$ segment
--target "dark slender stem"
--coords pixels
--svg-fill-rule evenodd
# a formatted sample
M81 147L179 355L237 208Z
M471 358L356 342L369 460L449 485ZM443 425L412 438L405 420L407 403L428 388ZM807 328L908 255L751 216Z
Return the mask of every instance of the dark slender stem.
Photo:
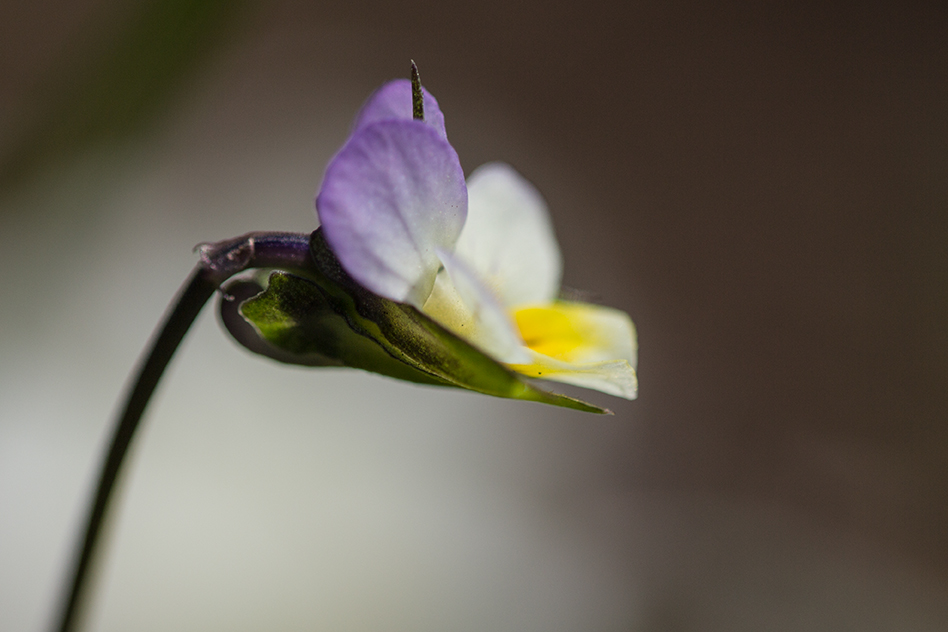
M167 317L159 335L154 341L145 362L141 367L133 389L128 396L124 410L115 427L110 449L102 468L96 493L88 519L85 538L78 556L68 599L64 605L58 629L64 632L74 629L76 612L90 568L99 533L103 524L110 497L123 461L145 408L163 372L182 339L204 305L217 288L217 284L208 279L200 265L191 275L178 299L174 309Z
M251 268L273 267L304 274L314 269L309 251L309 235L288 233L251 233L241 237L200 247L201 260L180 291L173 308L166 315L144 358L114 429L110 448L102 467L98 484L88 518L84 539L77 553L68 595L63 599L57 631L70 632L75 628L77 610L82 599L98 539L108 510L110 497L122 465L145 409L164 371L186 333L207 301L224 281L235 274Z

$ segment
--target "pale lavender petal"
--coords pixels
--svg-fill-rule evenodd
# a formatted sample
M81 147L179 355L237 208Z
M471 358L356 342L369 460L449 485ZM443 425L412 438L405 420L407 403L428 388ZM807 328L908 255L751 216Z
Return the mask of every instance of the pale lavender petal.
M363 128L369 125L380 121L393 119L402 120L412 120L412 95L411 82L406 79L399 79L388 82L375 91L365 103L356 118L352 133L354 135ZM422 86L424 100L425 122L436 130L443 139L447 139L443 114L440 109L437 100Z
M421 308L430 293L440 266L437 249L452 250L463 226L467 211L467 193L462 170L456 152L431 126L410 119L384 121L361 128L329 163L316 206L327 241L347 272L364 287L384 297Z

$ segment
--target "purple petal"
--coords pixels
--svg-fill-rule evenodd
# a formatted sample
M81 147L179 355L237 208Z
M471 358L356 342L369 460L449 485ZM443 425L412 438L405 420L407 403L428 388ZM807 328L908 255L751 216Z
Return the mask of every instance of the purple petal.
M375 91L365 103L356 118L352 132L353 136L364 127L380 121L393 119L402 120L412 120L412 95L411 82L406 79L399 79L388 82ZM447 139L443 114L440 110L436 99L423 87L425 122L436 130L442 139Z
M328 243L348 273L367 289L392 300L410 303L420 308L430 293L440 266L436 249L452 250L463 226L467 211L467 190L456 152L430 125L409 119L384 121L364 127L354 134L328 166L320 193L316 201L317 211Z

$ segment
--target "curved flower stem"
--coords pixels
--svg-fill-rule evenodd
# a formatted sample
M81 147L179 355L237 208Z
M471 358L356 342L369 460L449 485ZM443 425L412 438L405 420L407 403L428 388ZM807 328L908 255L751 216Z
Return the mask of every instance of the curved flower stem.
M310 235L291 233L251 233L234 239L199 246L201 259L180 291L172 309L167 314L152 341L132 387L126 398L123 410L115 425L110 448L102 467L96 492L88 517L84 539L76 554L70 588L62 603L56 631L67 632L73 630L98 540L107 512L110 498L121 467L145 409L165 369L183 338L206 302L227 278L248 269L274 267L305 275L314 269L309 247Z

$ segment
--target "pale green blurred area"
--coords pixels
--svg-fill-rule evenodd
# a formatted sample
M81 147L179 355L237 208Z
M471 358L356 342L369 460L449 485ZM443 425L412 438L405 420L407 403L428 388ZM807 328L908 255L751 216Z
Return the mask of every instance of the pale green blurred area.
M631 313L641 336L641 399L632 403L590 395L618 413L611 419L406 384L356 372L287 368L248 354L229 341L209 309L187 338L148 413L128 470L89 620L90 630L382 630L429 631L942 630L948 628L948 434L944 426L944 227L944 126L933 126L944 97L935 63L910 76L932 39L923 16L887 30L888 16L810 15L789 25L778 14L696 14L692 7L635 5L624 14L593 2L577 15L571 5L386 8L287 3L48 2L0 8L0 166L0 264L5 280L0 306L0 631L46 629L123 382L170 299L195 262L192 246L254 230L313 230L312 200L326 163L346 136L352 115L373 88L419 62L424 82L439 100L466 172L491 158L511 161L547 195L567 260L567 282ZM910 111L894 132L885 115Z

